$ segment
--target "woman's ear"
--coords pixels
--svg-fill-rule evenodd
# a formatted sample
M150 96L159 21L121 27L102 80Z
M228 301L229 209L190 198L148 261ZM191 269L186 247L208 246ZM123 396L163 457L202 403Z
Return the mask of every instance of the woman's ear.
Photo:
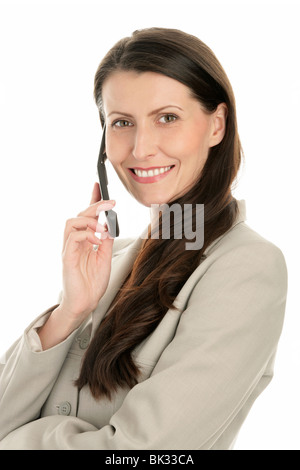
M216 146L217 145L221 142L225 134L226 130L226 123L228 111L227 106L225 103L220 103L217 108L215 112L212 115L212 132L210 138L210 147Z

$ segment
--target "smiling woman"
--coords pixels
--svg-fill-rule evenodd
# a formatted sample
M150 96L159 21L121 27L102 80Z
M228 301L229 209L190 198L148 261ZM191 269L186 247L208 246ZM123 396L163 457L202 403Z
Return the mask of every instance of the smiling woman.
M245 224L245 204L232 196L231 188L241 163L241 147L237 130L234 95L228 78L212 51L196 37L174 29L151 28L138 31L118 42L101 61L95 76L94 94L102 125L106 130L105 153L126 189L137 200L147 207L162 205L190 211L195 237L203 231L204 243L191 250L186 248L186 231L181 238L176 236L175 220L170 221L170 237L150 237L151 223L137 240L113 240L97 221L98 213L114 208L115 201L100 201L99 185L94 186L91 205L76 217L67 221L63 240L63 287L59 302L37 318L26 330L22 338L11 347L1 368L0 397L0 449L231 449L251 405L272 379L275 355L283 324L287 287L286 265L281 251ZM198 207L204 205L203 225L197 225ZM160 234L163 224L163 213L158 220ZM101 231L101 241L93 233Z

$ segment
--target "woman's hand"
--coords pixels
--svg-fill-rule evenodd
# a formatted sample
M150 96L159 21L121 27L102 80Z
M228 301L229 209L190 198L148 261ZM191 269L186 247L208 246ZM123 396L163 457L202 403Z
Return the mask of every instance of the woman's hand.
M98 224L98 214L102 211L112 209L115 203L114 201L100 201L100 192L98 182L94 186L90 206L75 218L67 220L64 233L62 256L63 266L63 291L61 304L52 313L45 325L39 329L39 335L44 349L48 349L64 339L83 322L90 313L95 309L106 290L110 277L113 240L109 235L105 226ZM95 232L101 233L101 240L96 236Z
M91 311L95 309L99 301L105 292L108 284L110 274L112 253L113 239L108 236L104 227L99 225L97 221L99 212L102 211L112 209L114 205L114 201L103 201L97 202L99 188L98 184L95 184L91 204L87 209L78 214L76 218L68 220L65 227L62 258L63 260L63 294L61 306L75 321L78 319L80 323ZM95 232L101 232L101 241L95 236ZM98 249L95 252L94 245L98 245Z

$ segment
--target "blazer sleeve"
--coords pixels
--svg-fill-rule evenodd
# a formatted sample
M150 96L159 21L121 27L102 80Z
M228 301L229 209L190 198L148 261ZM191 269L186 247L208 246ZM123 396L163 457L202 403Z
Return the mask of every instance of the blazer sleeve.
M120 408L112 417L109 424L100 429L76 417L50 416L30 422L10 433L0 444L1 449L14 449L17 442L21 449L187 449L213 449L230 427L237 430L255 399L272 378L272 365L283 322L287 289L287 273L284 258L280 250L270 243L256 242L250 245L237 247L215 260L192 291L185 310L182 314L174 338L162 353L150 377L130 390ZM226 448L228 441L218 446Z

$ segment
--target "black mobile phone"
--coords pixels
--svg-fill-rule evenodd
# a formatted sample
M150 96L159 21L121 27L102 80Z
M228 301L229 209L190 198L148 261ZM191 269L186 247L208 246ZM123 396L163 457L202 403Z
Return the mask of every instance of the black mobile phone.
M98 174L99 178L100 190L102 200L109 200L108 186L107 174L105 166L105 161L107 157L105 150L105 134L106 126L104 125L102 138L100 148L97 166ZM117 216L116 212L113 210L108 210L110 211L105 211L106 221L109 233L113 238L119 237L119 228Z

